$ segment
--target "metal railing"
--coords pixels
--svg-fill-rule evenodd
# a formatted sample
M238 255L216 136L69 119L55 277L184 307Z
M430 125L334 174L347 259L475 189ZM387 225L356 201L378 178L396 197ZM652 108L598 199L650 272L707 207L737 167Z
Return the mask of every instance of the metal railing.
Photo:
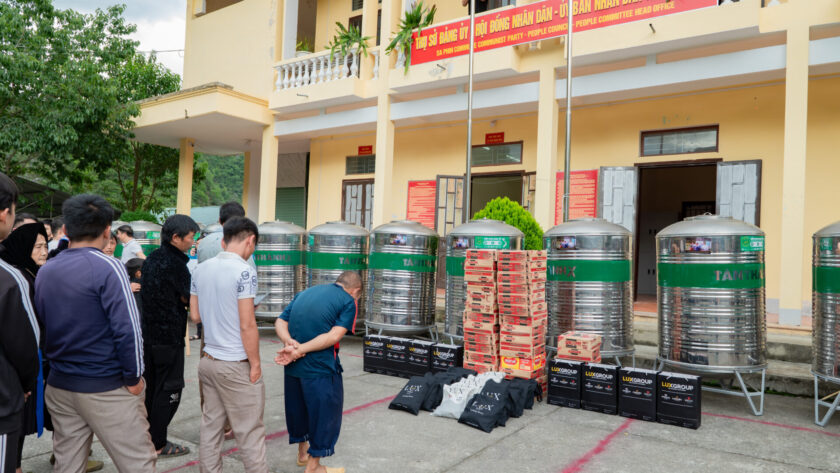
M275 84L275 89L279 90L303 87L308 85L352 78L359 78L361 66L358 50L354 49L344 56L337 52L331 57L329 51L310 54L275 66L276 75ZM374 62L372 73L374 79L378 79L380 60L380 50L377 48L369 50Z

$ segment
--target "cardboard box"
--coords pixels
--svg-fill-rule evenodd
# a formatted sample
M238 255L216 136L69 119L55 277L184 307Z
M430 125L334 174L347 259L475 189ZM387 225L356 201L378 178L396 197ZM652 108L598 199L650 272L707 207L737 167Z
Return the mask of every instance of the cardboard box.
M498 307L495 302L491 303L486 303L472 302L468 300L465 303L465 310L472 312L479 313L489 314L491 315L498 314Z
M528 284L528 277L526 272L496 272L496 281L501 284Z
M515 261L502 261L498 262L497 269L498 271L509 272L528 272L528 264L527 260L517 260Z
M465 253L466 259L490 259L494 261L498 259L497 258L498 250L484 249L467 249Z
M561 358L582 361L598 362L601 360L600 347L592 350L581 350L565 348L557 349L556 356Z
M384 372L386 363L385 358L386 345L389 338L378 335L367 335L363 337L363 370L367 372L376 373Z
M500 315L524 317L533 314L538 314L547 313L547 305L545 301L540 301L527 304L506 304L498 303L498 310Z
M488 294L497 295L497 287L495 283L496 282L486 283L467 282L466 289L466 293L469 295L481 295Z
M450 367L462 366L463 362L463 347L457 345L441 344L435 344L432 349L431 364L431 372L447 371Z
M581 408L582 379L584 363L583 362L554 359L549 362L547 389L547 400L548 404L556 405L573 408Z
M478 363L472 362L464 361L463 366L465 368L474 370L478 373L498 371L498 365Z
M486 271L496 271L496 261L492 259L466 259L464 262L464 269Z
M558 348L566 347L581 350L591 350L601 346L602 338L600 335L574 331L569 331L558 336Z
M547 260L547 250L527 250L527 256L529 261L542 260Z
M543 344L545 340L544 332L537 327L537 330L531 333L521 334L514 332L505 331L500 333L499 338L500 343L524 345L529 345L533 346Z
M500 343L499 348L499 354L504 357L529 358L535 358L540 356L545 357L545 345L512 344Z
M464 280L468 282L490 283L494 283L496 280L496 272L492 271L480 270L473 270L465 269L464 273Z
M463 322L477 322L487 324L497 324L501 321L498 314L491 314L479 313L468 311L463 312Z
M547 271L547 260L529 260L527 264L530 271L538 270Z
M582 381L581 405L583 409L602 412L608 414L616 414L618 410L617 405L618 399L617 395L618 371L618 366L591 363L585 363Z
M657 378L657 421L664 424L675 425L695 429L699 428L701 424L701 392L700 377L667 372L659 372Z
M523 250L499 250L497 260L500 261L527 261L528 257L528 253Z
M538 282L545 283L547 280L547 272L544 270L532 270L527 273L528 275L528 280L529 284Z
M407 367L408 351L410 340L404 338L394 337L390 337L386 345L386 360L385 373L394 376L407 376Z
M504 294L528 295L528 296L540 294L545 294L545 282L534 282L530 284L526 283L502 283L497 285L497 291L499 295Z
M493 305L497 303L497 297L495 293L488 292L478 293L470 293L468 292L465 297L465 302L470 304Z
M499 332L499 325L493 323L471 322L465 322L463 325L463 329L465 334L469 332L476 332L490 334L494 334Z
M557 354L557 359L560 359L570 361L586 362L597 363L601 363L602 360L599 352L596 356L583 356L567 355Z
M619 415L630 418L654 422L656 421L657 385L657 371L651 370L631 368L619 368Z
M496 299L498 303L503 304L528 305L532 303L536 303L545 302L545 291L540 291L538 292L532 292L520 294L506 293L499 293Z
M473 352L465 350L464 353L464 358L465 362L477 363L486 364L490 364L498 366L500 361L500 357L497 353L489 354L487 353Z
M530 314L527 316L510 316L508 315L500 316L500 322L507 325L513 325L535 327L547 325L547 313L543 312L538 314Z
M408 374L421 376L431 370L431 364L432 354L434 347L434 342L421 340L411 340L408 347L408 351L407 362L405 366L405 370Z
M497 345L499 342L499 337L500 335L498 331L492 332L482 332L470 331L464 330L464 341L469 342L483 344L488 344Z
M499 355L499 343L480 343L468 341L464 341L464 352L471 352L494 355Z
M538 336L545 338L547 327L543 325L537 326L526 326L505 324L500 326L500 336L518 337L516 336L531 338ZM509 343L525 343L510 339L509 338Z
M543 375L545 367L545 355L532 358L506 357L501 357L500 369L505 373L512 376L527 379L534 379Z

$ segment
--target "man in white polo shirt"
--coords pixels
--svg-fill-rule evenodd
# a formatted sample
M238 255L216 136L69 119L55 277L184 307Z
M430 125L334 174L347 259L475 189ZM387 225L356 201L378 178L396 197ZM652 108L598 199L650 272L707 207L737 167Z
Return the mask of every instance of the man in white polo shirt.
M258 228L254 222L244 217L233 217L224 224L222 245L224 250L217 256L198 265L192 276L190 307L192 321L204 323L205 346L198 370L199 379L203 386L204 402L200 436L199 456L202 473L222 473L221 449L224 438L224 422L229 419L246 471L250 473L267 473L264 423L265 389L261 374L258 331L256 326L254 300L257 290L257 273L246 261L254 252L258 236Z
M128 225L123 225L117 228L116 233L117 237L123 245L123 250L121 258L121 262L125 264L131 259L136 258L145 259L146 257L140 244L134 238L134 233L132 227Z

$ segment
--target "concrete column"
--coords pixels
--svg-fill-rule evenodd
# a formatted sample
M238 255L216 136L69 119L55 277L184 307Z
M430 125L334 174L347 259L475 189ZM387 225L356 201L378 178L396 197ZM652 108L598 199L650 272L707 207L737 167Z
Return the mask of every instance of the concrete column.
M390 118L391 98L384 90L378 97L377 113L375 177L372 228L390 221L394 218L393 207L394 202L393 195L394 139L395 130L394 123Z
M282 42L283 60L289 59L295 56L297 41L298 10L299 0L283 0L283 12L282 16L283 26L282 32L283 38Z
M807 143L809 54L809 26L803 22L798 22L787 30L786 59L784 153L783 163L781 240L776 248L781 252L780 285L780 323L787 325L800 325L803 303L808 298L803 293L803 248L806 244L804 223Z
M182 138L180 142L179 167L176 206L176 212L185 215L190 215L192 190L193 171L194 163L194 140L189 138Z
M259 191L258 224L269 221L275 220L278 154L278 142L277 138L274 134L274 127L270 125L264 128L262 135L262 142L260 163L259 184Z
M555 71L553 66L549 65L540 69L539 78L539 87L537 143L536 182L535 192L534 215L536 220L545 231L554 225L555 211L557 163L558 143L558 119L559 111L555 96Z
M248 209L249 203L249 196L251 185L251 151L244 152L244 156L243 189L242 194L241 203L246 212L246 215L251 215Z
M376 38L377 20L379 8L379 0L363 0L363 15L361 31L362 36L370 36L368 44L373 49L376 45ZM369 79L373 77L374 60L372 55L365 57L358 57L361 65L360 77L363 79ZM386 42L384 35L381 41ZM383 51L387 44L382 46Z

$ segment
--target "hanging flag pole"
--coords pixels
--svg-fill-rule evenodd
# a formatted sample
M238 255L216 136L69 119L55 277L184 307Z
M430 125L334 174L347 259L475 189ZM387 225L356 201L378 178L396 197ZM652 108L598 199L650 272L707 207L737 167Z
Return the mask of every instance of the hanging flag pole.
M566 83L566 134L565 149L564 172L563 215L563 222L567 222L569 218L570 194L570 164L571 142L571 130L572 108L571 104L572 92L572 39L573 17L573 0L568 0L567 14L568 22L566 41L567 74Z
M471 141L472 129L473 95L473 78L474 56L475 20L475 6L476 0L470 0L470 23L469 56L468 81L467 128L467 140L466 169L464 186L465 194L465 198L463 218L463 222L468 222L471 218L471 172L472 150L472 139Z

